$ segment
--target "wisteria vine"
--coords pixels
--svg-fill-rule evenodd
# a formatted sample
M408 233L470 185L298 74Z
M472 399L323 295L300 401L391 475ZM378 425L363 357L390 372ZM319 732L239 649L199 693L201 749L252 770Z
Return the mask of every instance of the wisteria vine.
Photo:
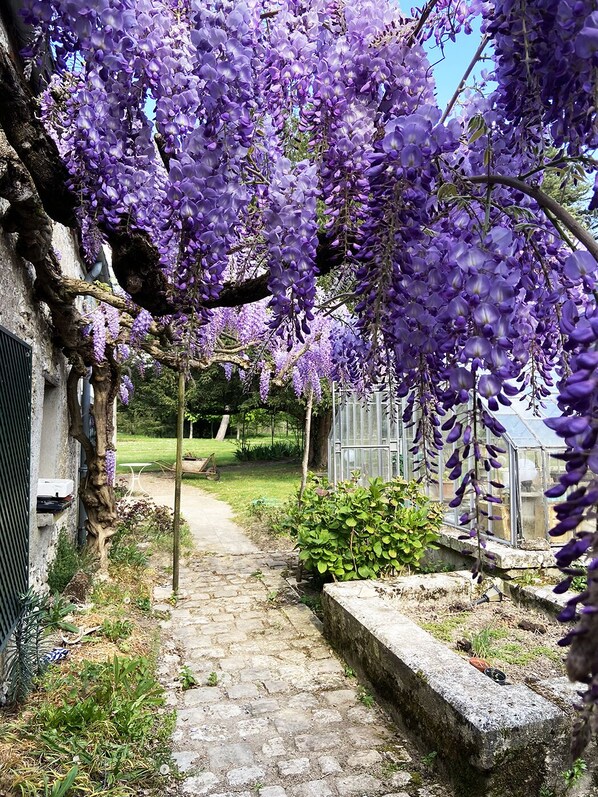
M598 353L597 264L592 254L579 247L567 209L546 205L539 190L545 173L577 163L577 179L596 179L598 68L598 17L593 0L475 0L431 2L406 18L394 3L377 0L210 0L35 0L26 15L37 31L30 53L51 41L58 66L41 103L45 121L58 141L86 215L101 229L139 229L151 237L174 296L186 310L171 320L173 340L209 354L220 334L233 334L241 346L255 346L262 369L261 392L265 395L277 371L290 373L297 391L317 388L321 376L340 378L362 391L391 377L404 401L422 471L434 472L439 449L454 449L447 462L465 532L482 539L500 489L500 445L487 439L504 431L492 413L517 397L535 406L557 388L562 415L549 423L567 446L563 476L550 497L565 496L552 535L574 534L556 556L568 579L580 557L589 557L589 587L568 604L562 619L582 618L570 638L569 675L588 684L588 706L598 702L598 529ZM470 94L468 103L446 120L436 102L432 70L421 43L433 36L439 44L470 28L477 15L494 52L493 91ZM255 308L209 313L204 305L220 296L224 283L249 279L267 273L271 300ZM337 274L327 277L326 293L344 292L349 313L335 323L321 320L317 261L322 237L343 263ZM101 307L92 317L95 357L103 357L107 340L117 340L117 320ZM143 312L135 313L130 342L139 346L153 319Z

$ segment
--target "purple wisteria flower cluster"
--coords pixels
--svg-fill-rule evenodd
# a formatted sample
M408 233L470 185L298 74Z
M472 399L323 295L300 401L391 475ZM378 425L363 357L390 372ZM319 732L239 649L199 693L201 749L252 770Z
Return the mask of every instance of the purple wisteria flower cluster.
M598 14L594 0L549 0L538 2L500 0L491 7L487 29L493 36L496 53L497 109L520 128L524 124L527 135L520 138L521 144L536 146L542 143L565 148L571 153L579 154L598 145L595 99L596 71L598 67Z

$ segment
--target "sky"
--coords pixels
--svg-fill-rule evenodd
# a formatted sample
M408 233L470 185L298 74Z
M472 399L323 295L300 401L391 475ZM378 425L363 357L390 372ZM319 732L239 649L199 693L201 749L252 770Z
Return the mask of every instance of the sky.
M481 34L479 28L479 21L476 21L475 29L470 35L462 33L458 35L455 42L447 41L444 46L444 54L445 58L433 67L437 86L438 105L443 111L457 88L476 51L481 39ZM430 39L425 46L432 64L442 59L442 53L436 46L434 40ZM468 82L472 83L475 76L479 77L481 70L490 65L478 62Z

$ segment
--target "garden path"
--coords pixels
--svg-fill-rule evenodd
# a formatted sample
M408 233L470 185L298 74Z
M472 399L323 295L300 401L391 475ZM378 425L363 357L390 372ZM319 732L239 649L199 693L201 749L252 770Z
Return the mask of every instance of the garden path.
M428 763L406 741L336 656L322 635L320 623L310 609L299 603L295 592L284 577L289 565L286 554L259 551L232 521L230 507L194 487L183 485L182 510L194 536L196 551L180 568L181 597L174 607L164 601L171 594L169 585L156 586L157 608L170 611L172 619L162 622L169 635L159 669L169 685L169 703L178 709L174 757L185 777L181 784L181 794L222 797L445 797L450 793L434 779ZM157 500L172 505L172 482L151 476L144 486ZM198 685L181 692L177 676L184 664L195 674Z

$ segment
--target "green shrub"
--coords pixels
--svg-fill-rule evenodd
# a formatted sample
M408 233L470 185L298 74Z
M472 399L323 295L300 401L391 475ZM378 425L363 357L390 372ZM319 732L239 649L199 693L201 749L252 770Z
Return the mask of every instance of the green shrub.
M272 444L263 444L255 445L245 444L235 450L235 458L240 461L267 461L291 459L300 459L303 453L302 446L295 443L283 441L279 441Z
M79 556L77 548L75 544L63 529L58 536L54 558L48 569L47 581L51 593L61 593L75 574L79 569Z
M570 589L577 592L581 592L585 591L588 587L588 572L586 568L583 568L584 572L580 572L572 578Z
M395 573L408 566L417 566L425 551L434 546L442 519L442 507L429 501L418 484L397 478L390 482L375 478L366 486L359 485L355 480L337 483L336 489L325 480L311 476L304 494L301 506L291 506L287 514L277 526L278 532L289 533L296 539L300 558L306 569L340 581L362 578L372 578Z

